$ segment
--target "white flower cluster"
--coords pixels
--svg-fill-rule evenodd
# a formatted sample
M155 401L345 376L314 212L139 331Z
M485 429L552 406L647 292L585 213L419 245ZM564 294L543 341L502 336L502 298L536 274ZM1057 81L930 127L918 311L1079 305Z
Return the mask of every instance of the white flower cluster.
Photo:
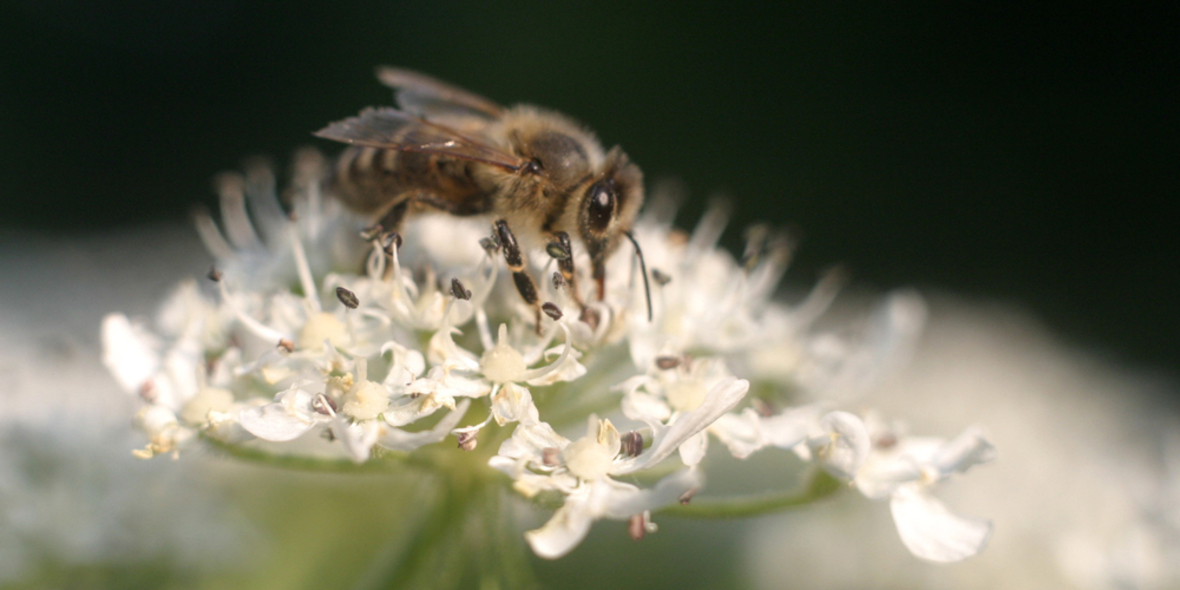
M654 530L651 511L687 501L704 485L702 461L712 436L739 459L765 447L790 449L873 498L888 497L904 543L920 558L952 562L979 552L990 534L990 523L954 515L925 492L929 485L992 457L992 446L974 429L949 443L905 437L838 408L876 376L916 334L924 317L921 301L909 293L892 296L881 305L869 329L844 337L814 326L834 295L833 280L823 281L801 305L787 306L772 299L790 250L766 232L754 232L741 262L716 247L725 215L712 211L690 236L673 228L670 220L649 212L633 230L650 266L652 318L648 318L643 281L633 253L622 248L607 261L605 297L570 294L571 285L553 278L556 266L541 247L527 254L546 309L543 316L524 303L505 274L487 219L422 215L411 220L402 234L371 232L361 241L354 221L319 194L322 163L314 153L298 159L289 216L278 206L272 177L263 168L222 184L222 230L206 217L198 225L217 262L215 298L192 281L182 284L164 307L153 331L121 314L108 315L103 324L104 360L122 386L145 400L137 421L150 439L138 457L177 453L200 436L223 445L249 445L270 453L345 457L359 463L454 439L448 452L474 451L482 439L489 466L512 478L514 490L529 498L560 498L561 506L546 525L525 534L529 545L541 557L556 558L575 548L597 518L628 520L634 538ZM590 268L585 255L575 252L579 270Z

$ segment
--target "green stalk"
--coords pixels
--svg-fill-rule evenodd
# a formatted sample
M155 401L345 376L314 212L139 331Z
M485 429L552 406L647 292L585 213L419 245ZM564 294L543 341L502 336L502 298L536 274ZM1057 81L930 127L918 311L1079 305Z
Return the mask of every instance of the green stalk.
M660 514L691 518L710 519L741 518L756 516L808 505L833 495L846 486L823 471L817 471L803 491L790 493L694 500L688 504L670 506L659 511Z

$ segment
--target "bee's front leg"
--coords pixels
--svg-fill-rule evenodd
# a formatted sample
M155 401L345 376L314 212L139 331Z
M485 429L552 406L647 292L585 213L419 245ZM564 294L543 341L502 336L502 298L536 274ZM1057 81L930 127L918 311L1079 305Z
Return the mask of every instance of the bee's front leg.
M542 325L541 321L542 307L539 302L538 290L535 282L525 269L522 252L513 233L505 220L499 219L494 224L495 234L503 251L508 268L513 274L513 279L516 287L524 301L535 309L536 317L536 330L538 334L542 334Z

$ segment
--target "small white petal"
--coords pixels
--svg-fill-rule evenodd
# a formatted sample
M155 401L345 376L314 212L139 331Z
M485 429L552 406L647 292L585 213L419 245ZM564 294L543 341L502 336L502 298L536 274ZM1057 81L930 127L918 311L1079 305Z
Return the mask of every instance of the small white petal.
M566 497L564 504L542 528L525 532L526 541L538 556L547 559L556 559L565 555L580 543L590 529L593 519L588 508L592 486L583 486Z
M511 478L516 479L527 476L544 477L544 479L550 479L546 476L536 476L524 470L524 462L505 456L497 454L489 459L489 466L507 475Z
M993 527L989 520L960 516L951 512L938 500L924 493L920 484L910 484L897 489L891 499L891 510L899 534L903 543L916 557L937 562L955 562L977 554L982 550L990 537Z
M420 412L432 412L440 405L454 407L454 397L480 397L490 392L491 388L490 384L482 380L475 380L459 376L452 371L460 369L458 365L446 365L432 368L425 378L417 379L404 389L404 394L416 396L421 400ZM387 420L394 426L401 426L418 418L414 417L407 421L392 421L387 413Z
M572 381L586 374L587 370L577 359L580 355L569 343L568 328L561 324L567 333L567 344L562 346L551 349L545 352L546 357L555 352L561 356L549 366L543 367L531 371L528 373L543 373L540 377L526 379L529 385L542 386L564 381Z
M124 390L135 393L158 369L160 361L158 353L159 343L157 339L141 327L133 324L123 314L109 314L102 321L103 363L111 372Z
M503 443L498 451L498 456L514 459L525 459L540 462L545 448L563 449L571 443L568 439L556 433L548 423L541 422L536 424L519 424L509 439Z
M385 422L392 427L398 427L413 423L421 418L432 414L443 406L436 396L427 394L414 399L409 399L399 403L390 405L382 414Z
M865 497L872 499L880 499L890 496L900 486L906 483L919 481L922 476L922 470L920 465L907 456L894 453L886 457L872 456L861 468L854 481L857 488Z
M455 410L443 417L436 426L426 431L412 433L394 428L384 428L378 442L381 446L391 450L412 451L422 446L443 441L450 433L464 416L470 404L470 400L465 399L458 403Z
M463 333L456 328L451 327L437 330L429 341L426 358L432 365L440 366L447 364L456 364L467 370L479 370L480 365L474 354L459 347L455 344L452 335Z
M136 421L142 429L152 436L162 433L177 426L178 422L177 418L171 410L161 406L151 405L143 408L139 411L136 417Z
M276 442L283 442L295 439L312 429L317 422L306 416L293 412L283 403L276 402L259 407L243 409L239 414L239 421L244 429L260 439Z
M182 419L191 424L202 424L207 422L208 415L211 411L220 412L227 412L232 408L234 400L232 392L219 388L207 387L202 389L186 403L180 415Z
M804 406L797 408L793 408L767 418L760 418L758 425L761 435L765 439L766 443L783 449L790 449L797 446L807 438L808 434L814 430L819 420L820 409L815 406Z
M969 428L954 439L946 443L939 448L932 461L935 468L945 477L953 473L963 473L973 466L994 460L996 456L996 449L983 435L981 430L977 428Z
M613 473L620 474L630 473L653 466L669 456L685 441L697 433L702 431L738 404L745 396L749 388L749 381L729 378L715 385L701 405L695 410L680 414L672 425L667 428L657 439L649 451L631 460L622 463Z
M425 371L425 358L419 351L408 349L393 341L388 341L378 350L381 356L391 351L392 363L386 376L383 380L383 384L395 392L401 391L408 384Z
M300 350L314 349L322 345L326 341L336 344L342 344L351 341L345 324L332 314L325 312L319 312L310 316L300 329L296 337L295 344Z
M672 411L664 401L657 396L637 391L625 394L621 402L621 408L624 414L628 418L641 421L649 425L662 424L671 417Z
M604 481L609 487L609 495L599 486L594 498L600 507L597 513L603 517L618 520L625 520L636 514L655 510L678 503L681 496L690 490L701 487L703 483L703 479L698 469L682 469L661 479L653 489L640 489L627 484L608 479Z
M525 533L526 539L539 557L554 559L569 553L583 539L594 521L600 518L626 520L632 516L676 503L685 492L702 485L702 481L695 469L685 469L661 479L654 488L645 490L632 485L604 478L575 489L566 499L564 504L542 528Z
M879 355L894 364L905 362L924 326L928 315L927 306L922 296L914 290L904 289L891 293L875 314L876 327L870 337L880 350Z
M501 471L514 478L513 489L527 498L531 498L544 491L555 491L565 495L570 493L578 487L580 480L570 474L541 475L522 469L517 469L504 466L495 461L490 461L489 465Z
M820 427L825 433L821 439L822 452L813 444L813 452L822 457L825 469L834 476L848 481L854 478L867 457L871 448L871 441L867 429L862 421L853 414L837 411L825 415L820 422Z
M707 451L708 439L708 431L702 431L684 441L679 447L679 454L682 462L687 466L692 467L697 465L704 457Z
M766 442L762 436L759 427L760 416L753 410L748 408L740 414L727 413L723 415L709 427L708 431L718 438L729 450L735 458L744 459L756 451L766 446Z
M514 383L505 383L493 398L491 412L498 424L502 426L510 422L518 422L522 424L535 424L539 422L539 413L533 401L529 390Z
M377 443L380 427L376 421L370 420L350 424L345 418L338 416L331 420L332 433L341 441L350 459L356 463L363 463L369 458L372 446Z

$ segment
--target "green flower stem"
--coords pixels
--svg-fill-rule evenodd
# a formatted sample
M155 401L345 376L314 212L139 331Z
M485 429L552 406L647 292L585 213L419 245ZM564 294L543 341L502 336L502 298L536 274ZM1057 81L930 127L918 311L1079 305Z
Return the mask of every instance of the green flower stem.
M486 559L481 575L479 588L489 590L500 589L504 590L532 588L536 586L535 576L524 541L510 513L513 498L508 497L508 490L494 481L488 481L483 490L483 539L476 540L478 552Z
M465 522L469 516L468 499L463 497L444 482L440 482L442 495L433 513L426 521L416 538L412 539L408 551L394 568L390 568L384 588L431 588L442 589L459 587L465 565L460 560L464 552L462 540Z
M695 499L689 504L671 506L660 510L660 514L691 518L714 519L751 517L808 505L831 496L845 487L843 483L823 471L817 471L802 493L774 494L734 497L722 499Z
M505 501L502 486L496 479L449 472L436 478L434 502L423 505L421 509L430 510L399 559L384 566L382 580L371 588L427 588L436 589L473 588L481 590L503 590L535 587L534 573L524 553L524 545L503 505Z

